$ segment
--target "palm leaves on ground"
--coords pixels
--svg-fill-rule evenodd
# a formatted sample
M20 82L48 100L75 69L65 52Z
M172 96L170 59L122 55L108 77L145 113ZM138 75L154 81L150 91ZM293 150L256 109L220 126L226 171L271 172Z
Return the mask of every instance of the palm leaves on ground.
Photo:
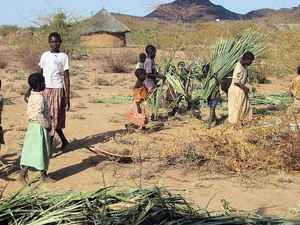
M230 40L222 39L215 45L209 73L205 81L204 90L200 97L202 103L207 100L218 83L223 78L232 71L233 71L238 61L242 59L243 54L248 51L252 52L256 57L262 54L266 46L266 42L262 34L259 34L260 30L254 31L250 30L244 33L237 34L235 38ZM216 79L214 74L217 74Z
M206 209L200 209L196 210L179 194L174 195L164 188L153 187L142 190L140 188L136 188L129 190L116 191L114 187L103 188L95 192L77 192L53 193L49 191L43 191L36 187L23 194L28 185L22 188L17 192L6 199L0 201L0 224L38 225L47 224L142 224L151 224L155 225L162 224L199 224L201 223L212 224L281 224L284 222L292 222L288 224L293 224L293 221L278 218L274 219L268 219L255 215L244 212L238 213L231 214L229 206L225 216L220 212L209 213Z

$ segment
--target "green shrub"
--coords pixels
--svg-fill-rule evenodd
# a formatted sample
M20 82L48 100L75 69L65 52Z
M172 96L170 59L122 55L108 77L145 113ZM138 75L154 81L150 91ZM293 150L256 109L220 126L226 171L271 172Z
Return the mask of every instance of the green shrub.
M18 30L18 26L16 25L4 25L0 26L0 36L4 36L4 37L10 33L14 33Z

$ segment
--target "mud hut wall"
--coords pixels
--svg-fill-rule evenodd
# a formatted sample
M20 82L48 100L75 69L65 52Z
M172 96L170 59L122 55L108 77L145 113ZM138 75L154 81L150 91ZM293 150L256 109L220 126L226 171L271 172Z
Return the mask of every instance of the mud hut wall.
M82 36L82 40L84 45L91 47L121 47L126 46L126 36L124 32L122 33L112 33L102 32L100 33L96 33L89 35Z

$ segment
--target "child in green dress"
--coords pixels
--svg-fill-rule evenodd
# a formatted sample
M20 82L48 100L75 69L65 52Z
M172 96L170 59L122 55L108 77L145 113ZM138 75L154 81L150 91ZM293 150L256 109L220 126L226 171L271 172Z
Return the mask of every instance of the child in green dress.
M47 102L42 93L43 90L45 90L45 79L43 75L39 73L34 73L29 76L28 81L29 84L32 89L30 96L28 100L27 113L29 121L30 122L27 131L23 147L20 164L22 168L21 172L19 176L19 180L24 186L28 181L28 175L27 177L28 170L38 171L42 172L41 173L40 181L44 181L48 178L46 174L49 165L50 153L50 143L49 132L51 129L51 118Z

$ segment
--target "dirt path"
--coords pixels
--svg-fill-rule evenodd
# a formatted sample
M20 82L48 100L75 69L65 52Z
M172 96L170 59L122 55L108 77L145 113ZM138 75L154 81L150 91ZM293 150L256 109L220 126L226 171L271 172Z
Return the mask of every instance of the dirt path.
M124 125L127 121L124 115L129 103L116 98L112 101L119 101L123 104L99 103L92 103L96 99L108 99L112 97L130 95L134 79L132 74L101 74L95 69L86 70L82 68L92 68L97 67L91 62L73 62L77 75L70 78L74 86L83 87L82 90L73 90L78 96L71 101L72 109L67 115L67 127L65 131L66 137L71 141L65 153L60 152L60 143L56 140L54 144L53 152L48 173L58 182L45 184L41 186L56 191L76 190L88 191L95 191L105 186L116 185L135 186L140 184L139 174L140 170L139 163L129 164L119 164L92 153L72 141L74 137L87 146L118 148L118 144L110 139L118 134L123 135L124 131ZM248 179L234 174L220 174L213 172L200 173L194 170L187 170L188 166L161 166L158 161L156 164L145 162L142 166L143 175L141 181L143 187L154 185L165 186L171 189L180 189L179 193L193 199L198 206L203 208L207 207L208 211L221 210L221 199L225 199L230 202L230 206L248 211L253 211L270 216L284 216L290 208L295 207L300 197L299 188L300 178L299 173L285 174L279 174L275 172L270 175L261 173ZM0 151L1 160L6 166L8 175L1 166L0 183L0 188L7 186L3 196L7 196L22 187L17 180L19 170L19 162L27 126L26 105L21 94L23 85L26 85L26 73L19 71L24 76L19 79L15 78L12 82L9 78L17 76L6 70L0 70L1 77L3 84L3 93L5 97L10 99L14 104L5 106L3 114L3 126L6 131L5 135L6 143ZM208 131L200 120L183 115L181 123L176 123L166 129L151 133L137 133L126 135L127 139L135 138L135 140L147 138L147 135L159 137L166 137L174 135L180 135L188 140L190 131L202 133L212 133L214 129ZM272 84L260 85L256 88L262 93L276 93L287 90L289 82L276 79ZM99 76L111 82L115 86L94 86L94 79ZM280 182L279 176L285 176L284 182ZM30 178L34 177L37 173L30 173ZM216 129L222 129L228 125L224 125ZM218 111L218 117L222 113L227 113Z

